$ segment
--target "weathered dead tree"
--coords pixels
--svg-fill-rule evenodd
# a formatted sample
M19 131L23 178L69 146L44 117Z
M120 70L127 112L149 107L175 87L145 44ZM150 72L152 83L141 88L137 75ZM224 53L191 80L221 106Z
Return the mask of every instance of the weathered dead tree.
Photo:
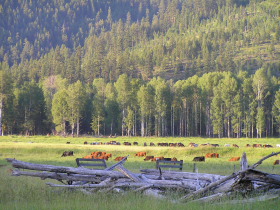
M279 189L278 194L280 194L280 175L274 174L268 174L254 169L265 160L279 153L273 153L263 158L249 168L245 152L241 161L241 170L228 176L223 176L215 174L196 173L186 172L166 171L151 169L147 169L141 170L141 173L134 173L127 169L123 166L128 156L114 165L103 170L97 170L80 167L76 168L72 167L56 166L50 165L29 163L13 159L7 159L15 169L11 172L13 176L25 176L38 177L42 179L52 179L60 182L63 184L50 183L46 183L48 186L78 189L86 193L90 193L98 191L105 192L115 191L118 192L123 192L128 190L142 193L152 195L158 198L162 198L167 189L178 190L185 194L179 201L184 202L194 201L205 202L218 200L229 195L233 192L238 192L245 193L260 190L266 190ZM24 171L19 169L25 169Z
M268 188L272 189L276 188L280 188L280 175L273 174L269 174L259 171L253 170L258 166L265 160L273 156L280 154L280 152L276 153L273 153L263 158L256 163L249 167L247 162L246 153L243 154L241 162L241 170L208 185L207 186L192 193L190 193L180 199L181 201L185 202L197 199L197 201L206 200L211 200L214 198L219 198L227 196L232 192L248 192L253 191L257 189L263 189Z

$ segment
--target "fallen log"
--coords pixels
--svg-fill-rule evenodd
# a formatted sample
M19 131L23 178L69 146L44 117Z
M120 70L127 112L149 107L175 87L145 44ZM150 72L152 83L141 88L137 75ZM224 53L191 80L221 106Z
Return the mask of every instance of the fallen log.
M12 173L13 176L23 176L40 177L42 180L47 179L63 180L68 181L85 181L94 182L98 182L102 181L101 177L97 177L94 175L89 175L71 174L60 173L50 172L35 172L25 171L13 170Z
M167 171L162 170L162 175L165 179L169 179L178 180L185 179L204 180L210 182L208 183L213 182L219 180L225 177L227 177L226 176L214 174L199 173L185 172ZM160 170L154 169L142 169L141 172L146 175L157 175L158 177L160 176L159 171Z
M7 161L12 163L12 166L16 168L20 168L24 169L42 171L46 171L60 173L73 174L92 175L109 177L116 178L121 178L126 177L126 176L119 172L115 171L97 170L80 167L78 168L71 167L57 166L41 164L37 164L31 163L26 162L8 158Z
M224 188L219 190L218 191L219 192L223 192L225 193L230 191L233 190L232 186L236 186L236 184L241 183L242 178L246 176L244 175L249 171L255 168L260 165L263 161L273 156L280 154L280 152L276 153L273 153L263 158L256 163L252 166L247 168L238 172L223 178L222 179L212 183L205 187L192 193L182 197L181 199L180 197L180 201L184 202L189 201L195 198L196 197L202 197L208 192L213 191L211 192L217 192L217 190L215 191L215 188L220 187L222 187ZM228 184L227 187L224 187L222 186L234 179L238 177L237 181L233 182L232 184ZM248 161L241 160L242 164L243 163ZM246 154L242 156L244 157L242 158L246 158ZM243 164L246 165L246 164L247 163Z

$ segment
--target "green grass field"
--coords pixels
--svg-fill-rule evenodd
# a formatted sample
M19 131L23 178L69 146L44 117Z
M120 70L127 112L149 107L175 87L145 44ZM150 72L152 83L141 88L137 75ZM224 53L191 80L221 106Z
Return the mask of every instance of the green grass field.
M89 195L83 193L79 191L66 190L48 187L45 182L56 182L52 180L40 180L39 178L23 177L15 177L10 175L11 166L4 158L13 158L27 162L67 166L76 167L75 158L82 157L96 151L104 151L113 154L113 158L119 156L125 156L129 155L128 161L125 163L125 167L135 172L139 172L140 169L151 168L155 168L155 162L145 162L143 157L134 157L135 152L145 151L149 155L169 157L177 157L178 160L184 160L183 171L193 171L193 164L192 159L196 156L202 156L210 152L216 152L220 154L220 158L216 159L206 159L207 162L197 163L199 173L210 173L228 175L234 172L234 164L237 171L239 168L239 162L229 162L228 159L237 156L241 156L243 152L246 152L249 164L253 164L263 157L274 152L279 152L280 148L276 148L275 145L280 143L280 138L247 139L181 138L158 138L154 137L148 138L133 137L103 138L97 138L85 137L73 138L38 136L33 137L11 136L0 137L0 209L260 209L264 208L271 209L279 209L280 203L279 199L242 205L218 204L190 204L174 203L170 201L157 200L153 198L140 194L130 193L122 195L111 193L104 194L100 193ZM165 142L172 143L180 142L187 146L191 141L199 144L206 143L219 144L220 148L206 148L200 147L196 148L184 147L180 148L164 147L144 147L144 142L153 143ZM273 167L273 161L280 158L279 156L268 159L260 166L256 169L271 173L280 174L280 165ZM90 142L108 142L112 140L118 141L122 143L126 141L131 142L137 141L140 146L108 145L83 145L84 141ZM244 146L248 143L251 144L257 143L264 144L271 144L275 148L248 148ZM68 157L61 157L62 152L74 150L74 156ZM225 144L237 144L241 148L228 147L224 147ZM115 164L116 162L110 159L106 162L108 166ZM70 145L65 143L70 141Z

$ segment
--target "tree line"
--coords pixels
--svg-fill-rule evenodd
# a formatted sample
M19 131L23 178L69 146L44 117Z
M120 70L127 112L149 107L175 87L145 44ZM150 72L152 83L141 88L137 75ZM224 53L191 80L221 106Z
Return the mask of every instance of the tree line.
M194 76L184 80L174 81L156 77L148 81L130 77L126 74L120 75L116 82L107 82L102 78L97 78L90 84L79 81L72 83L58 75L47 77L39 83L33 81L24 83L21 87L15 87L7 70L0 70L1 82L1 101L0 105L1 127L1 134L25 134L30 135L51 133L58 133L62 135L78 135L82 134L99 135L148 136L196 136L219 137L259 137L280 135L280 80L265 69L259 69L253 76L241 70L237 75L230 72L215 72L207 73L201 76Z
M240 69L252 74L258 69L263 67L274 72L279 72L279 60L280 32L278 3L274 0L192 0L188 1L180 0L137 0L101 1L85 0L81 1L71 0L49 1L11 1L7 0L0 4L0 62L5 62L12 66L11 73L19 85L24 81L38 80L53 75L61 75L72 83L79 80L85 83L92 83L95 78L103 78L107 81L115 82L121 74L125 73L132 77L139 78L147 81L156 76L174 80L183 79L196 75L201 76L205 73L219 71L230 71L237 74Z

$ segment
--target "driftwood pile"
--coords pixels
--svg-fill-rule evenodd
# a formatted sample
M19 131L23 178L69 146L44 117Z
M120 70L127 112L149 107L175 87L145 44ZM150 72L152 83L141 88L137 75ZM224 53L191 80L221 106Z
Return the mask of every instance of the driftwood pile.
M92 193L97 191L106 192L114 191L119 192L131 191L140 192L160 198L165 198L165 193L173 190L180 191L186 195L179 199L180 202L198 201L203 202L213 201L229 195L236 192L246 193L262 191L271 192L267 197L261 199L268 199L280 197L280 175L270 174L255 170L255 168L265 160L279 153L273 153L263 158L253 165L249 167L246 159L246 155L244 152L241 162L241 170L228 176L225 176L213 174L195 173L186 172L166 171L151 169L147 169L141 170L141 173L134 173L125 168L123 165L127 159L127 157L116 164L103 170L95 170L82 167L77 168L29 163L13 159L7 159L15 169L11 172L13 176L24 176L39 177L42 179L52 179L60 181L63 184L45 183L52 187L59 187L79 189L87 193ZM18 169L29 169L23 171Z

